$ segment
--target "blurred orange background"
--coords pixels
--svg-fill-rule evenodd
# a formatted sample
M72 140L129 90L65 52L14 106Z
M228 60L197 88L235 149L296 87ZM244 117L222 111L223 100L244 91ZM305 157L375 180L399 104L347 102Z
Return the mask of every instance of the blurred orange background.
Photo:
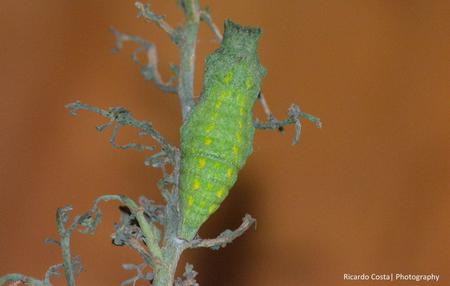
M292 126L283 136L275 132L257 131L254 152L227 200L201 231L202 236L214 236L226 228L238 227L245 212L258 218L258 226L221 251L197 250L185 252L179 271L188 260L199 273L198 281L204 285L394 285L390 282L351 282L343 280L343 273L383 273L440 274L440 281L429 285L450 285L449 103L450 81L450 1L413 0L281 1L212 1L200 1L210 6L214 20L222 28L223 19L229 18L244 25L257 25L264 29L259 48L261 62L268 71L262 87L275 115L282 119L291 103L298 103L304 111L319 116L325 125L321 131L305 121L299 146L291 146ZM115 150L108 144L109 132L99 134L94 127L107 121L86 111L71 117L63 105L77 100L101 107L123 106L131 110L136 118L149 120L171 142L178 144L178 130L181 120L177 97L160 92L152 83L144 80L129 56L136 46L129 44L118 54L112 54L113 38L107 27L114 26L120 31L140 36L158 44L160 69L165 79L170 76L169 63L177 63L178 51L164 33L152 24L136 18L133 1L79 0L12 1L3 0L0 5L0 58L2 97L0 104L0 185L0 274L19 272L41 278L48 267L61 261L57 247L43 245L46 236L56 237L55 212L57 207L72 204L77 214L86 211L95 198L103 194L122 193L136 199L141 195L163 202L155 186L160 171L143 167L143 153ZM77 285L116 285L135 274L121 269L121 263L139 263L139 257L129 249L111 246L112 223L118 220L117 204L103 204L104 220L94 236L74 235L72 253L81 255L85 269ZM202 24L199 36L195 92L200 92L204 57L219 45L207 27ZM153 0L153 10L164 15L173 26L182 24L182 15L175 2ZM138 138L132 129L119 134L119 142L125 143ZM60 277L54 285L65 285ZM401 285L416 285L416 282L405 282ZM262 118L258 105L255 113Z

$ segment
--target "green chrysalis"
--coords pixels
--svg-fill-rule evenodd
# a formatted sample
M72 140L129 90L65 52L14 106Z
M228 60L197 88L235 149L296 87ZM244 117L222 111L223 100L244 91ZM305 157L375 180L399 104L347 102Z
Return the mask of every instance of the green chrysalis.
M182 220L179 230L179 237L190 241L196 234L198 230L211 214L215 212L225 198L237 179L237 173L244 165L252 150L254 130L252 122L252 108L260 90L260 82L265 73L264 68L260 65L257 54L257 42L261 32L259 28L242 27L226 19L223 39L221 47L207 57L205 66L203 86L201 100L191 112L188 119L181 128L181 160L180 185L180 207L182 215Z

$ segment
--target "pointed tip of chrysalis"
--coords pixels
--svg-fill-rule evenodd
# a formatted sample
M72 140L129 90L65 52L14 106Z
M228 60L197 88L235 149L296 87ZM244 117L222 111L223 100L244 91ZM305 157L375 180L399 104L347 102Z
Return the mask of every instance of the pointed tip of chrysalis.
M224 23L224 37L228 34L243 34L256 40L261 36L262 30L258 27L242 26L236 23L229 19L226 19Z
M226 19L224 23L224 32L223 45L237 49L243 49L251 52L256 51L257 42L262 32L259 27L254 27L242 26L228 19Z

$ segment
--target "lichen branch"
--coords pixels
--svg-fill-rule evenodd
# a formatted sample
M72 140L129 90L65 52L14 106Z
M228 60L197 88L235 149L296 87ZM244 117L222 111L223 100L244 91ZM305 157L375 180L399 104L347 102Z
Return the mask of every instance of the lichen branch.
M88 213L92 217L96 217L101 213L98 207L98 205L100 202L113 200L118 201L129 209L138 222L143 235L143 240L147 246L148 251L143 252L137 245L133 240L128 243L133 248L137 249L139 254L145 257L147 262L152 266L155 267L156 265L161 263L162 256L161 249L159 244L160 240L160 236L158 228L152 223L148 221L145 215L145 211L143 207L137 205L134 201L127 197L123 195L105 195L100 197L95 200L94 205ZM94 226L99 223L95 223Z
M75 272L75 268L72 263L72 258L71 256L70 243L71 236L76 227L87 217L83 216L76 216L73 221L67 229L65 225L68 221L68 215L72 208L71 206L66 206L62 208L58 208L56 214L57 230L60 237L59 245L61 249L62 253L64 274L65 274L66 280L69 286L75 285L75 278L74 280Z
M269 121L274 120L275 118L273 114L270 109L268 104L263 93L264 92L259 92L258 96L258 100L266 116L266 119Z
M132 285L136 285L136 282L140 280L152 281L154 278L154 274L151 272L146 272L146 274L143 270L148 266L145 263L137 265L133 264L123 264L122 267L123 268L130 271L132 270L136 271L136 275L133 277L121 283L121 286Z
M288 125L295 125L295 134L292 143L294 145L298 143L300 138L302 125L301 124L300 118L303 118L314 123L317 128L321 128L322 126L320 119L310 114L301 111L297 105L293 104L288 110L288 117L283 120L277 120L272 114L268 108L268 120L265 122L260 122L257 118L254 122L254 127L258 129L278 130L283 133L284 127Z
M180 153L179 149L169 144L158 131L156 131L150 123L146 121L139 121L133 118L130 113L125 109L120 107L112 108L106 110L78 102L66 105L72 114L76 114L78 110L87 110L101 115L111 120L108 123L98 126L97 130L102 131L114 125L110 141L113 146L125 149L135 149L140 151L145 150L152 150L155 148L144 145L133 143L118 146L115 142L118 129L126 125L131 126L139 130L139 135L146 135L151 137L160 145L161 151L146 158L144 164L148 166L161 169L163 176L162 180L157 184L167 204L165 211L165 216L160 219L160 223L166 225L165 235L176 235L177 226L179 220L178 215L178 180L180 165ZM166 170L166 164L171 164L173 167L171 174Z
M63 264L57 264L48 268L46 272L43 280L39 280L39 279L28 276L18 273L11 273L0 277L0 285L4 285L8 282L20 282L27 285L40 286L52 286L50 279L51 277L60 275L60 270L63 269ZM78 275L82 269L79 256L73 258L71 262L75 270L75 275ZM10 285L16 285L15 283Z
M152 266L150 265L154 265L155 258L144 248L140 242L140 241L135 238L131 237L128 237L124 242L125 246L126 245L137 252L141 257L146 264Z
M121 107L117 107L106 110L86 104L77 101L66 105L65 107L69 109L72 115L76 115L78 110L85 110L96 113L110 119L111 121L117 123L119 128L123 126L131 126L139 130L139 134L149 136L155 140L161 146L162 154L158 153L158 157L165 156L171 164L175 164L179 155L179 149L169 144L159 132L154 129L150 122L135 120L129 111ZM125 148L126 149L130 148L137 149L153 150L153 148L144 145L132 144ZM104 130L112 124L108 123L102 125L97 128L100 132ZM115 142L115 132L109 141Z
M198 31L200 19L200 12L198 0L181 0L180 6L182 7L185 15L185 22L183 27L179 28L180 32L180 41L178 44L180 51L180 64L178 82L178 95L181 103L183 120L185 120L195 104L194 99L194 81L195 61L195 57Z
M150 5L148 4L144 4L140 2L135 2L135 7L137 8L138 12L138 17L142 17L148 21L152 22L154 23L168 34L176 44L179 40L179 35L175 29L173 28L165 21L164 16L156 14L150 9Z
M146 150L149 151L153 151L154 147L149 146L142 144L134 143L130 143L123 145L118 144L116 143L116 139L119 129L123 126L119 124L116 124L113 128L112 134L110 139L109 141L114 148L122 149L124 150L133 149L138 151L142 151Z
M212 19L210 12L208 8L207 8L200 10L200 20L206 23L211 30L218 41L221 42L223 38L222 34L217 26Z
M0 277L0 285L4 285L8 282L20 282L24 284L36 286L51 286L51 284L46 284L41 280L28 276L18 273L11 273Z
M64 267L64 263L60 263L62 264L57 264L50 267L47 271L44 278L44 285L51 285L50 280L51 276L59 276L60 274L60 270L65 268ZM72 266L74 276L78 276L81 272L83 269L81 263L80 257L78 256L74 256L76 257L71 258L71 268Z
M187 263L185 267L185 271L182 278L177 278L175 282L175 286L199 286L195 278L198 274L193 268L193 265Z
M177 93L177 88L173 85L176 79L177 70L172 68L175 72L175 76L171 78L166 82L163 80L158 68L158 59L156 46L152 43L139 37L132 35L127 34L120 32L115 29L111 27L110 30L115 37L115 47L112 51L117 52L121 50L124 42L133 42L139 45L139 48L132 52L132 59L135 63L139 65L141 73L146 80L150 80L154 82L162 91L169 93ZM147 60L146 64L141 63L138 57L138 53L145 53Z
M85 234L93 234L97 227L100 223L102 218L102 212L98 205L102 202L113 201L117 201L124 205L130 211L130 215L135 218L139 226L139 235L133 236L128 234L133 233L127 229L122 229L132 227L131 223L126 225L122 224L120 230L116 229L115 235L119 235L122 242L133 249L137 251L147 264L153 267L161 263L161 250L159 245L160 239L159 230L150 219L153 215L145 210L158 209L158 207L149 208L150 201L147 202L147 206L141 206L137 204L129 198L123 195L103 195L95 200L92 207L85 214L76 216L71 224L67 228L64 226L68 220L69 212L72 211L72 207L68 206L58 209L57 214L57 226L61 239L60 241L49 240L60 246L63 252L64 267L66 274L66 280L73 281L73 269L77 269L68 261L73 261L70 257L70 237L79 225L83 228L78 231ZM145 243L147 250L141 245L141 241Z
M216 250L224 247L238 237L245 233L252 225L256 223L256 219L254 219L251 215L247 214L243 217L243 222L237 229L233 230L226 230L220 234L220 235L213 239L195 239L188 243L187 248L210 248Z

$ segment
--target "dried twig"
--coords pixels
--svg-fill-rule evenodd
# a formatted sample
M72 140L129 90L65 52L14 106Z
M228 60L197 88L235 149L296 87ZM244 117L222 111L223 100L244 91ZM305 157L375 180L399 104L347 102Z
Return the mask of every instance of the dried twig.
M194 81L195 61L195 57L197 42L197 37L200 19L200 15L199 0L178 0L179 5L181 6L185 15L185 23L179 30L182 38L178 44L180 51L180 61L178 77L178 94L180 101L183 120L187 118L190 112L195 105L194 98Z
M258 99L261 106L266 116L266 118L269 122L270 121L274 119L275 119L272 112L271 111L263 93L261 91L258 95Z
M133 277L121 283L121 286L132 285L136 285L136 282L140 280L152 281L155 275L151 272L144 273L143 271L146 267L148 265L144 264L140 264L138 265L132 264L123 264L122 267L126 270L135 270L137 274Z
M264 122L260 122L257 120L254 121L254 127L258 129L262 129L277 130L283 132L285 126L294 124L296 129L294 137L292 143L294 145L298 143L300 137L301 131L301 123L300 118L304 118L309 121L313 122L317 126L315 127L321 128L322 126L320 119L310 114L302 112L296 104L292 104L288 111L288 117L283 120L278 120L269 113L268 117L268 121Z
M65 225L68 221L68 216L70 212L73 208L70 206L66 206L62 208L58 208L56 214L57 230L60 237L59 243L62 253L64 273L69 286L75 285L74 277L76 272L76 267L73 265L70 246L70 242L71 236L76 227L83 222L86 216L76 216L71 224L66 229Z
M222 33L220 31L217 25L213 22L210 12L208 8L207 8L200 10L200 20L206 23L213 33L218 41L219 41L219 44L223 39Z
M132 52L132 60L141 67L141 73L146 80L150 80L154 82L162 91L169 93L177 93L177 88L173 84L175 80L175 77L170 78L167 82L163 81L160 73L158 67L158 59L156 47L154 44L139 37L122 33L111 27L110 30L115 36L115 47L113 51L117 52L121 50L124 42L133 42L139 45L139 48ZM138 56L139 53L145 53L147 60L146 64L140 63ZM175 76L177 72L175 71Z
M177 280L175 282L175 286L199 286L195 278L198 274L193 268L193 265L187 263L185 267L185 271L182 278L177 278Z
M135 6L138 10L138 17L142 17L146 19L146 20L154 23L168 34L172 39L175 43L179 41L179 35L175 29L174 29L165 21L164 16L160 15L158 15L151 10L149 4L144 4L140 2L135 2Z
M222 247L224 247L235 239L240 236L248 230L256 221L250 214L246 214L243 219L242 224L234 231L230 230L226 230L217 237L213 239L195 239L188 243L188 248L199 248L203 247L207 248L211 248L215 250L219 249Z
M51 286L51 284L46 284L41 280L28 276L18 273L11 273L0 277L0 285L4 285L8 282L20 282L28 285L39 286Z
M143 235L143 240L147 246L149 252L140 252L141 255L145 255L146 259L150 265L154 267L159 264L161 264L162 256L161 249L159 245L160 240L160 236L158 228L154 224L149 222L146 218L143 207L137 205L134 201L127 197L123 195L105 195L100 197L95 200L94 205L88 213L90 216L96 218L93 223L87 225L91 228L96 226L99 222L97 218L101 213L98 205L100 202L113 200L118 201L122 204L128 207L131 212L138 222ZM134 241L129 242L130 246L138 248Z
M40 286L52 286L50 279L51 277L60 275L60 270L63 269L63 264L57 264L48 268L46 272L43 280L39 280L39 279L28 276L18 273L11 273L0 277L0 285L4 285L8 282L20 282L27 285ZM72 259L71 263L74 268L74 275L78 275L82 270L80 259L78 256ZM10 285L17 285L14 283Z
M146 135L152 137L160 145L162 150L167 157L171 163L176 163L179 149L169 144L159 132L154 129L150 122L144 121L139 121L133 118L129 111L121 107L111 108L107 110L81 103L80 101L65 105L70 111L72 115L76 115L78 110L85 110L96 113L110 119L112 121L117 123L119 127L127 125L135 128L139 130L141 135ZM102 132L105 128L105 126L108 127L112 124L108 123L96 128ZM144 147L140 147L148 150L149 148ZM113 142L115 137L111 137Z

